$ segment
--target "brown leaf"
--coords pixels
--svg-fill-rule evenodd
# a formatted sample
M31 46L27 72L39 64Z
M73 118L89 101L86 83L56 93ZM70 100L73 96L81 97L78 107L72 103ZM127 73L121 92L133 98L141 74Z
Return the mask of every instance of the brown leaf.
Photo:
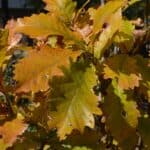
M141 78L137 64L135 59L126 55L118 55L113 57L112 57L107 60L104 64L104 69L103 71L105 80L106 79L111 79L116 78L118 82L119 87L123 89L134 89L134 87L138 87L139 86L139 82L141 79Z

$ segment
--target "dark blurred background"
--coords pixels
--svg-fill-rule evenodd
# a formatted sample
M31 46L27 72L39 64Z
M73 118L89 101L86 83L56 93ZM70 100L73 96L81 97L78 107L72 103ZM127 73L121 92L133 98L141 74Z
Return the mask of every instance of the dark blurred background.
M11 18L15 18L24 16L28 16L32 14L33 13L37 13L43 11L44 5L44 3L42 3L42 0L0 0L0 25L3 26L6 24L7 20ZM129 19L133 19L139 17L147 21L150 19L145 17L147 17L150 16L150 0L141 0L138 2L130 8L124 13ZM89 6L99 4L104 2L104 0L91 0L92 1L88 4L91 5ZM78 7L80 7L87 1L85 0L75 0L78 1Z
M0 0L0 23L2 27L5 23L6 25L7 20L12 19L10 18L15 18L24 16L28 16L32 14L33 13L35 13L41 11L43 9L44 5L41 0Z

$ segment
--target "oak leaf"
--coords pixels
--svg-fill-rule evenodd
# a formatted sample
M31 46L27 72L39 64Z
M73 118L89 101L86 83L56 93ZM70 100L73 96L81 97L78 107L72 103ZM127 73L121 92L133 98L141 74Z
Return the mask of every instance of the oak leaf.
M104 24L108 22L111 17L111 15L117 11L124 6L124 1L122 0L115 0L107 2L104 6L100 6L96 11L92 11L92 12L91 16L92 14L93 24L93 32L95 33L99 33L97 32L101 31L102 28Z
M60 68L59 67L63 66L67 66L69 63L69 58L75 59L80 53L79 51L74 51L62 49L60 48L54 49L47 46L45 46L40 50L38 51L34 50L30 51L27 57L19 61L20 62L16 64L14 72L15 76L14 79L18 81L19 85L19 86L16 91L17 92L27 92L34 91L32 92L44 91L48 89L49 87L48 83L49 79L53 76L58 76L63 74Z
M109 23L107 27L106 25L106 29L105 27L100 34L99 38L98 39L95 43L94 48L94 53L95 57L100 58L103 54L106 49L107 48L112 44L113 40L113 38L116 33L119 29L121 25L121 21L122 17L121 14L121 10L118 10L116 13L112 14L110 20L109 18Z
M115 95L112 87L109 87L108 89L108 93L104 98L104 102L101 107L106 118L106 124L107 130L111 132L111 135L115 138L113 139L117 140L118 144L121 148L121 149L126 150L134 149L135 144L137 143L138 137L136 134L136 129L130 126L126 121L123 115L124 108L123 107L118 97ZM132 111L131 109L130 111Z
M135 59L126 55L118 55L113 57L107 58L109 59L104 62L104 67L103 71L104 75L104 79L117 79L118 84L120 88L125 89L134 89L134 87L138 87L139 86L139 82L141 79L141 75L140 75L138 66ZM133 67L130 67L131 66Z
M140 113L138 109L137 110L137 105L135 101L134 102L133 98L130 97L120 88L115 80L113 80L112 83L114 89L114 93L120 98L120 103L122 104L124 111L125 114L124 117L127 122L131 127L136 128L138 124L138 118L140 117Z
M41 13L37 15L35 15L35 14L30 17L27 17L21 18L17 20L17 24L14 31L25 34L31 37L32 38L40 39L44 39L48 37L49 36L62 36L63 38L63 42L67 45L71 46L74 45L79 49L85 50L85 43L82 37L79 33L68 28L68 26L60 20L58 16L54 14L47 14Z
M56 90L54 87L54 91L58 91L56 95L51 97L51 100L55 99L53 100L59 101L56 106L56 111L52 111L51 114L51 118L52 118L48 123L50 128L57 128L57 133L60 139L61 140L65 139L67 134L68 136L72 131L72 130L76 129L83 133L85 126L87 126L91 128L94 128L94 115L92 114L100 115L102 114L101 110L98 107L98 97L93 93L92 89L93 87L96 83L96 77L94 68L92 66L87 68L83 67L82 64L78 63L76 64L72 64L69 71L65 69L64 74L65 75L62 82L60 83L55 84L56 86Z
M133 37L134 33L133 35L134 31L134 27L129 21L125 20L121 20L121 24L118 31L114 37L113 41L123 50L129 51L132 47L134 42L134 35Z

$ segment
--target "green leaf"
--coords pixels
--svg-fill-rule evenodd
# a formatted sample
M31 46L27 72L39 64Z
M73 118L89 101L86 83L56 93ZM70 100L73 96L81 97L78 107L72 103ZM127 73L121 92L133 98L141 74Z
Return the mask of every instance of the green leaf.
M104 67L103 69L104 79L117 79L118 86L122 89L134 89L134 88L139 86L139 82L141 79L141 75L140 75L138 66L136 62L136 59L127 55L121 54L123 55L117 55L113 57L108 58L105 62L104 60ZM131 66L133 67L128 67Z
M138 137L136 134L136 129L131 127L126 121L124 117L123 118L123 113L124 109L118 97L114 95L114 92L112 88L110 86L107 91L108 93L104 98L104 103L102 104L102 108L103 112L106 117L106 124L107 130L111 132L112 136L118 141L120 147L124 150L129 150L134 149L135 144L136 145L138 138Z
M150 137L150 118L140 118L139 120L139 124L138 129L144 143L144 144L147 148L148 150L150 146L150 141L149 143Z
M94 94L92 89L93 87L96 83L97 77L96 79L95 71L93 67L86 67L80 63L76 63L74 64L72 63L69 71L65 69L64 74L65 75L61 82L55 82L50 85L56 85L53 90L53 91L57 92L52 97L51 95L51 100L57 100L56 111L53 111L51 114L52 119L48 122L50 128L57 128L57 133L60 139L61 140L65 139L67 134L71 134L72 130L76 129L83 133L85 125L91 128L94 128L95 123L93 114L100 115L102 114L101 110L98 107L98 97Z
M8 30L0 30L0 68L5 58L6 53L6 49L8 42L8 33L9 35Z
M126 20L122 20L121 23L121 25L118 32L116 34L113 40L114 40L115 43L122 49L128 51L132 48L133 44L134 37L133 36L134 27L130 22Z
M43 0L46 4L46 5L45 9L51 12L51 13L55 13L55 15L59 16L60 20L65 22L68 23L71 21L75 10L76 4L77 3L71 0Z

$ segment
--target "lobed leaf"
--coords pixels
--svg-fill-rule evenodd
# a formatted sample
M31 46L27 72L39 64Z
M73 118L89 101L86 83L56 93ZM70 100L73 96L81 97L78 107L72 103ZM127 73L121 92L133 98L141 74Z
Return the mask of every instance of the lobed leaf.
M111 15L117 11L122 7L124 6L124 1L122 0L115 0L107 2L104 6L100 6L96 11L92 11L92 15L91 13L93 20L93 32L95 33L99 33L97 32L101 31L102 28L104 24L108 22L111 17Z
M140 75L138 66L135 59L129 56L125 55L118 55L113 57L107 58L109 59L104 62L104 67L103 71L104 75L104 79L117 79L118 86L122 89L134 89L134 87L138 87L139 85L139 81L141 80L141 76ZM131 66L133 67L130 67Z
M123 106L124 112L125 110L124 114L125 113L124 117L127 122L131 127L136 128L138 124L138 118L140 117L140 113L138 109L137 110L137 105L135 101L130 98L126 97L129 95L125 94L125 92L116 84L118 83L114 80L113 79L112 84L114 89L114 93L120 98L120 102Z
M82 46L84 42L79 34L70 30L69 29L56 15L52 14L53 15L47 14L39 13L41 14L35 15L30 16L32 17L27 17L20 19L18 19L18 22L15 28L16 32L20 32L30 36L32 38L45 38L51 35L53 35L62 36L64 39L65 40L80 46Z
M107 48L112 44L113 40L113 38L116 33L119 29L121 24L121 20L122 16L121 17L121 12L120 10L116 12L117 13L112 14L107 27L103 29L103 31L101 32L97 42L95 42L94 49L94 56L98 58L102 57L103 54L106 49Z
M70 70L65 70L64 75L65 75L62 82L58 82L56 88L54 88L54 91L57 91L57 94L53 95L55 96L50 98L55 100L59 101L56 106L56 111L53 111L51 114L52 119L48 122L50 128L57 128L57 133L60 139L61 140L65 139L67 134L68 135L69 134L73 131L72 130L76 129L83 133L85 125L91 128L94 128L94 118L93 114L100 115L102 114L101 110L98 107L98 99L95 95L92 90L93 87L96 83L96 79L95 71L93 67L86 67L86 68L79 63L76 64L72 64L70 68Z
M104 114L106 117L106 123L108 131L110 131L112 135L118 142L121 149L126 150L134 149L135 144L136 145L138 138L138 136L136 134L136 129L132 127L128 124L123 116L123 113L124 109L117 96L115 96L112 88L108 88L108 92L107 96L104 97L104 104L102 105L102 109ZM130 111L132 111L131 109Z
M51 48L47 46L45 46L40 50L38 51L34 50L30 51L28 56L17 63L15 67L14 74L15 74L14 79L18 81L19 82L19 86L16 91L17 93L20 92L28 92L33 91L31 92L46 91L49 87L48 82L52 77L53 76L59 76L63 74L59 67L62 66L67 66L69 63L69 58L77 59L75 58L81 53L78 51L72 51L59 48L55 49Z
M125 20L121 20L121 24L119 30L114 37L113 41L123 50L129 51L132 47L133 46L134 38L133 34L134 28L134 27L129 21Z

